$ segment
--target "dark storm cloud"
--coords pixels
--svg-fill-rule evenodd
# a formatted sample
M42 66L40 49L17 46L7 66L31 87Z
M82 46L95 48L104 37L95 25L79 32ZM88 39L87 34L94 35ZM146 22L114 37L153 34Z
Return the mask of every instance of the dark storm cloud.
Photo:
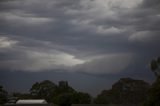
M132 1L122 0L107 0L109 1L101 0L102 1L96 0L72 0L68 1L64 0L17 0L11 1L12 0L0 2L1 7L0 16L1 28L0 32L2 37L0 49L1 53L1 62L5 64L7 67L19 70L23 70L23 67L31 67L29 63L35 64L29 70L37 70L41 68L44 70L59 68L64 65L67 70L76 71L80 71L93 74L103 74L114 73L126 70L134 65L133 63L140 62L145 63L154 57L158 56L160 52L157 48L159 48L160 40L159 34L160 28L158 24L160 20L159 1L141 0ZM16 64L11 61L17 61L18 59L23 65L19 69L18 63ZM112 69L114 62L118 69ZM115 59L123 60L123 62L119 62ZM99 69L93 67L101 67L100 71ZM144 62L143 58L148 58ZM13 43L14 40L18 43ZM6 44L10 44L7 47ZM68 63L63 63L68 61ZM25 61L21 60L25 59Z

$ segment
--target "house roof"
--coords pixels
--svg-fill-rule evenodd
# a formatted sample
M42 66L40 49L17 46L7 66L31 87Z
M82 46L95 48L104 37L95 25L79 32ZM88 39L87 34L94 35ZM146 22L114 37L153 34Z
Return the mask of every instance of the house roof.
M55 104L3 104L5 105L1 105L4 106L59 106Z
M19 100L15 103L18 104L47 104L46 100L42 99L31 99L29 100Z

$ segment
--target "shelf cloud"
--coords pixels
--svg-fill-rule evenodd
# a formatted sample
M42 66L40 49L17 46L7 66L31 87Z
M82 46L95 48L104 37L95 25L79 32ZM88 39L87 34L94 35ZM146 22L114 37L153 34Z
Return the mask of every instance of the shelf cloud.
M3 1L0 2L0 55L0 69L36 72L49 70L62 69L66 70L68 72L82 72L92 74L104 74L124 72L135 63L139 61L145 63L154 57L158 56L160 52L159 48L160 42L159 32L160 28L158 24L160 21L160 11L159 13L160 3L158 0L153 1L147 0L135 0L131 1L125 0L79 0L72 0L68 1L64 0L13 0ZM143 61L142 57L148 60Z

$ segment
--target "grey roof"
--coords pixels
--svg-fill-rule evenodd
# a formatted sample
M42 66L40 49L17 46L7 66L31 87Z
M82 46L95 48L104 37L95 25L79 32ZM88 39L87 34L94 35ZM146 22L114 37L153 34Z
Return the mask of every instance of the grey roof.
M19 100L15 103L18 104L47 104L46 100L42 99L29 99L27 100Z
M4 104L6 105L2 105L5 106L58 106L54 104Z

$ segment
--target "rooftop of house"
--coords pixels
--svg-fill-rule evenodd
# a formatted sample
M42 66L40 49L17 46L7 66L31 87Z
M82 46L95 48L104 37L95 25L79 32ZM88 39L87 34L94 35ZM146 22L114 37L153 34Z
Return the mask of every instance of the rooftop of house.
M15 103L18 104L47 104L47 101L43 99L30 99L28 100L19 100Z

